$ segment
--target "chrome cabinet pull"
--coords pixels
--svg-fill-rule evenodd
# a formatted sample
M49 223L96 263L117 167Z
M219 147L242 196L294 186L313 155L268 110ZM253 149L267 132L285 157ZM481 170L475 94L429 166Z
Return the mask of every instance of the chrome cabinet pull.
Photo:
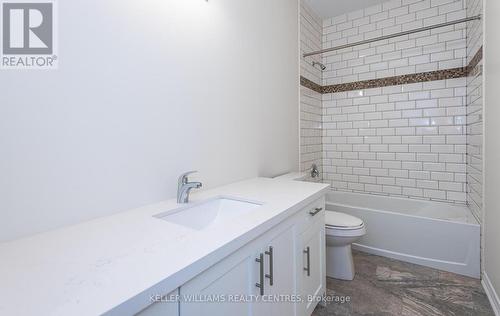
M310 276L310 247L306 247L306 250L302 251L307 255L307 265L308 266L304 267L304 271L307 271L307 276Z
M260 294L261 296L264 295L264 255L261 253L259 257L259 258L254 259L259 263L260 267L260 273L259 282L261 283L256 283L255 286L260 289Z
M265 255L269 255L269 274L265 274L265 277L269 279L270 286L273 286L273 279L274 281L273 274L273 248L274 247L270 246L268 251L265 251Z
M323 208L315 208L315 209L314 211L310 211L309 214L313 216L314 216L323 210Z

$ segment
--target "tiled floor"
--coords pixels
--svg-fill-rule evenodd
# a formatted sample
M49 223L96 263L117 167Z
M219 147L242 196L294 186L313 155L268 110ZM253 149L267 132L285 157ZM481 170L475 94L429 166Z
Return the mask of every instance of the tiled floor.
M409 315L428 316L451 315L467 316L494 315L486 295L483 290L479 280L474 279L434 269L358 252L354 252L356 276L353 281L343 281L327 278L327 297L338 300L327 303L326 307L318 306L313 314L314 316L339 315L345 316L356 315L390 316L395 315ZM339 302L342 299L350 298L350 302Z

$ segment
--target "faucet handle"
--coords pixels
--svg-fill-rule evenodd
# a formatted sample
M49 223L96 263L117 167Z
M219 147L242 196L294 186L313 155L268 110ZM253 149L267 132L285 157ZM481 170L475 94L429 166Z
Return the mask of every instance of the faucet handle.
M199 172L197 171L189 171L184 173L179 176L178 181L179 185L183 184L188 182L188 176L191 174Z

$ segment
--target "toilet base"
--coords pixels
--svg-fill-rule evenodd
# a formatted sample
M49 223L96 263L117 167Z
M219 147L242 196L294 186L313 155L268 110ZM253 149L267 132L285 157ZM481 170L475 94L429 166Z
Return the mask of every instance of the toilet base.
M328 277L338 279L345 280L349 280L349 281L354 279L355 271L351 248L350 244L342 246L326 246L326 273Z

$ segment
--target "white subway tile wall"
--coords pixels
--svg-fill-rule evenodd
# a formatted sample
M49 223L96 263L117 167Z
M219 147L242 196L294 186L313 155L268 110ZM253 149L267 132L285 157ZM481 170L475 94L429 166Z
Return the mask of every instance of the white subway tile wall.
M482 70L467 78L445 80L322 95L307 88L301 88L301 170L308 170L313 162L323 167L323 181L331 183L333 189L437 200L468 204L477 218L482 220ZM465 23L324 54L301 59L301 75L316 83L327 85L466 66L483 44L481 22ZM302 1L301 7L301 48L303 53L393 33L479 14L482 10L482 0L393 0L357 11L322 20ZM323 72L311 65L314 60L323 62L328 68Z
M329 94L323 95L323 179L332 184L332 189L461 203L466 203L466 151L467 147L466 126L466 102L467 78L461 78ZM390 76L461 67L466 66L466 24L452 26L341 50L322 55L327 68L323 75L323 84L327 85L382 78ZM323 48L327 48L465 17L466 13L464 0L395 0L323 21Z
M392 76L462 67L466 65L466 22L456 25L436 29L354 47L323 54L323 63L328 67L323 74L323 84L328 85L382 78ZM335 17L323 20L323 29L322 48L328 48L422 27L459 19L466 17L465 0L392 0L385 3Z
M300 133L301 171L309 170L314 162L321 170L322 162L322 101L321 94L301 86L300 95ZM301 54L315 50L321 49L322 20L308 6L304 1L301 1L300 29L301 45ZM321 62L321 56L318 56L301 59L301 75L314 82L321 85L322 81L321 69L312 66L312 61L316 61Z
M323 95L323 174L324 182L329 182L334 189L378 194L404 196L412 198L428 199L460 203L466 203L466 137L465 133L466 113L466 78L453 79L361 90Z
M322 19L308 6L306 2L302 0L300 8L300 37L301 41L300 45L301 55L308 52L320 50L322 46ZM321 55L311 56L312 57L302 58L302 56L300 65L301 69L300 75L320 85L322 84L322 72L318 66L314 67L312 65L312 61L322 62Z

